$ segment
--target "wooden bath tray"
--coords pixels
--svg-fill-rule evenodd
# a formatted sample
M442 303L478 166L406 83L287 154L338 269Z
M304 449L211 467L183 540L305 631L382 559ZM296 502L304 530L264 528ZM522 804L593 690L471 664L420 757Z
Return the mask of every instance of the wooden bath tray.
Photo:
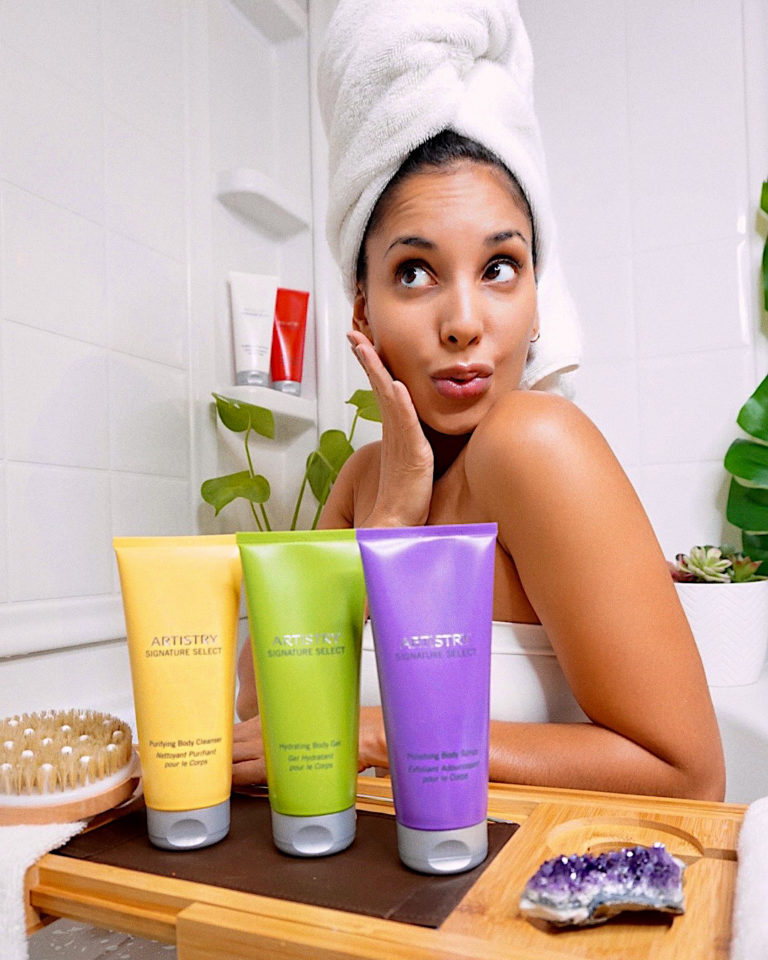
M489 815L522 824L440 928L434 929L273 898L49 854L28 872L30 929L60 915L101 926L177 944L178 960L311 960L559 960L582 957L591 960L661 960L667 958L728 958L738 832L746 806L491 784L489 792ZM544 859L557 855L652 843L658 839L689 864L685 875L686 915L674 918L632 913L596 928L558 931L543 923L535 925L519 916L517 904L526 881ZM358 807L379 812L392 810L389 780L361 777L358 782ZM361 876L361 883L375 883L375 877Z

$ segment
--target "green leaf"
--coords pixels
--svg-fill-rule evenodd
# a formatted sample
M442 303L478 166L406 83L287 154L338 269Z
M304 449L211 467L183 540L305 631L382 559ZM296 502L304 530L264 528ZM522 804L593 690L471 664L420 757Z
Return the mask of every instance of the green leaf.
M271 410L245 402L226 397L213 393L218 414L224 426L237 433L246 431L249 427L262 436L272 439L274 435L274 417Z
M762 182L760 205L761 209L764 213L768 214L768 180Z
M374 394L372 390L365 390L359 389L345 402L356 407L360 418L366 420L374 422L382 422L381 414Z
M737 419L739 426L748 434L759 439L768 441L768 376L766 376L740 410Z
M345 434L339 430L327 430L321 436L318 448L310 454L307 460L307 478L314 496L321 505L326 501L332 485L345 462L354 451Z
M727 520L744 531L755 533L763 533L768 532L768 489L745 487L733 478L730 485L726 511Z
M324 505L329 493L334 479L332 470L326 461L319 455L317 451L313 451L308 457L306 471L308 483L318 503Z
M768 446L742 439L737 439L732 442L725 456L724 465L727 471L733 475L755 486L768 488Z
M768 534L749 533L745 531L742 534L742 543L744 553L754 560L760 560L764 561L768 560ZM768 563L763 563L760 571L768 571Z
M253 503L264 504L269 498L271 493L269 484L265 477L258 475L252 477L248 471L242 471L237 473L214 478L204 481L201 487L201 495L204 501L214 506L216 515L229 503L238 498L243 498Z
M319 454L327 460L335 472L334 479L354 450L343 431L331 429L326 431L321 435L318 450Z

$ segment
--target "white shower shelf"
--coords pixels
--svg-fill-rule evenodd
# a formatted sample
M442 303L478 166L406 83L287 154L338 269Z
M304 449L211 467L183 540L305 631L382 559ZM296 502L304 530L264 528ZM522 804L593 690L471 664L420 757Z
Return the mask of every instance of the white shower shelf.
M271 43L278 43L307 33L308 23L307 13L296 0L233 0L246 16L264 35Z
M260 171L250 168L236 168L219 173L217 184L217 194L221 202L247 219L257 224L273 234L285 239L309 228L311 220L310 202L297 200Z
M315 402L306 398L283 393L268 387L242 385L221 387L215 391L220 395L235 400L252 404L270 409L278 420L292 421L295 426L299 426L305 429L316 424L316 406Z

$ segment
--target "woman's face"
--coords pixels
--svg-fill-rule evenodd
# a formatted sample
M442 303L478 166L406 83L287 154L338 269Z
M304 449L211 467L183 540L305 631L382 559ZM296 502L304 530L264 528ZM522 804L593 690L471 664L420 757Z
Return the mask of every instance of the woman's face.
M406 385L421 421L440 433L458 435L472 431L499 396L519 387L529 345L537 330L535 274L532 259L532 228L503 170L473 161L461 161L444 170L425 169L407 177L394 187L379 220L366 240L366 277L359 289L354 308L354 326L369 338L391 374Z

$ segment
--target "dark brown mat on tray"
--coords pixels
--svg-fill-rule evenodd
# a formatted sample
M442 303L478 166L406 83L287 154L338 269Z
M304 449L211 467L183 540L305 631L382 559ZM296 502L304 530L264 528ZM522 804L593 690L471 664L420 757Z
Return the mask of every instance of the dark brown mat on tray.
M469 872L448 876L426 876L403 867L397 855L395 817L381 813L358 811L356 839L348 850L323 858L295 858L281 854L272 844L269 803L266 798L232 794L230 835L214 846L186 852L165 851L151 845L147 839L145 809L139 808L73 839L57 853L80 859L263 895L425 926L438 927L464 896L519 825L489 822L489 855L485 862Z

